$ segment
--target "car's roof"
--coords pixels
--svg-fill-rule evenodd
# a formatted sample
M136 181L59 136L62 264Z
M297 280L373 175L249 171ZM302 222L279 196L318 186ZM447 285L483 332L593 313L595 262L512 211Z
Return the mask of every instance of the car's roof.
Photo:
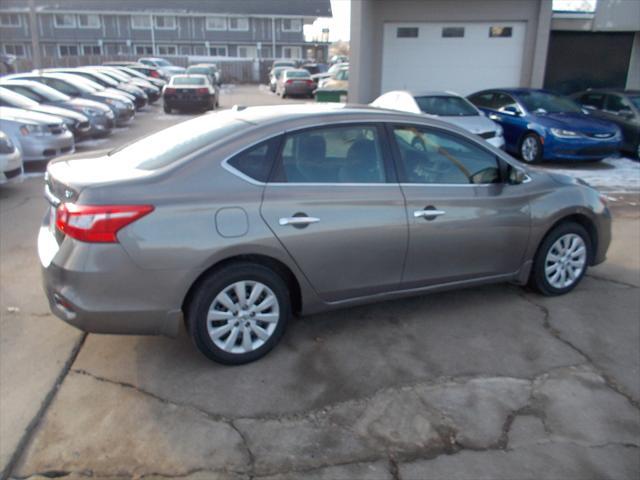
M207 76L203 74L187 73L185 74L180 74L174 75L173 74L172 79L179 78L202 78L206 79L208 78Z
M398 93L404 93L409 95L413 97L433 96L446 97L444 96L457 97L462 96L454 92L448 91L439 91L431 90L433 91L425 90L427 91L417 90L395 90L387 93L397 92Z
M576 92L581 94L590 92L605 93L610 93L626 95L640 95L640 90L631 89L613 88L591 88L580 92Z
M210 68L214 68L215 66L215 64L205 63L200 63L196 64L193 64L188 66L187 69L194 67L205 68L203 67Z
M306 70L302 68L289 68L284 70L285 73L293 72L297 72L309 74L310 73Z

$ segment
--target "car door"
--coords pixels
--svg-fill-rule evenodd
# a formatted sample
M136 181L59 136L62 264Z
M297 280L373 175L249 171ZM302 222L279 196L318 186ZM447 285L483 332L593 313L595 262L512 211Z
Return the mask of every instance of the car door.
M261 211L263 218L321 297L328 302L369 295L397 289L400 283L408 237L404 198L398 183L393 181L393 170L388 147L382 140L385 136L384 129L374 124L340 124L308 129L285 134L271 181L266 184Z
M520 139L526 128L526 120L523 119L525 113L514 98L512 96L502 92L496 92L493 99L490 113L488 114L488 118L497 122L503 127L503 135L508 146L513 150L517 150Z
M623 136L623 148L627 151L635 151L635 139L637 138L638 124L631 106L623 96L616 94L607 94L603 112L605 118L615 123L621 128Z
M389 127L402 188L406 199L407 216L409 220L409 244L403 278L403 288L416 288L433 285L514 274L520 269L528 242L530 223L530 212L527 188L502 181L505 169L492 151L457 134L434 128L414 125L394 125Z

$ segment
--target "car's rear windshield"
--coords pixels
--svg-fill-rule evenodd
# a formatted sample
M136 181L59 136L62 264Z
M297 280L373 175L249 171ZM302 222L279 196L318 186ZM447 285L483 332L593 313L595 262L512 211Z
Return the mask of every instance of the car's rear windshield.
M286 77L289 78L306 78L310 76L308 72L306 71L286 71Z
M441 116L475 116L479 115L478 111L464 99L462 98L451 96L419 96L414 98L422 112L427 114Z
M629 98L636 108L640 109L640 95L630 95Z
M155 59L154 61L157 65L162 66L171 66L173 65L169 62L163 59Z
M523 104L528 111L539 113L576 113L581 112L581 107L575 102L569 98L546 92L534 91L528 92L519 92L517 95L518 100Z
M187 73L199 74L203 74L207 75L211 73L208 67L190 67L187 69Z
M173 77L172 82L173 85L205 85L205 79L201 77Z
M146 170L155 170L169 165L202 148L215 143L235 132L248 127L247 123L234 117L235 112L222 112L212 115L207 115L183 122L150 135L144 138L109 152L110 161L118 163L118 167Z

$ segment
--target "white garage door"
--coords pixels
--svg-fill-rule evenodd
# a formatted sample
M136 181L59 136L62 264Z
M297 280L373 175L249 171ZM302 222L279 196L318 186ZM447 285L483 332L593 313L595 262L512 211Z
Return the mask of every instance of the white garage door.
M526 25L526 22L480 22L464 23L386 23L384 33L382 75L382 93L394 89L427 90L450 90L465 95L484 88L519 86L520 82Z

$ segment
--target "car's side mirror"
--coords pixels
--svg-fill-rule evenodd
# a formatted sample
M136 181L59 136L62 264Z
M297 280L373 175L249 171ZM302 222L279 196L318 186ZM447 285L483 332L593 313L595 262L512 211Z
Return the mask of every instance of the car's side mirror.
M529 178L525 171L515 167L511 166L509 168L509 174L508 179L510 184L514 185L518 185L526 182Z

